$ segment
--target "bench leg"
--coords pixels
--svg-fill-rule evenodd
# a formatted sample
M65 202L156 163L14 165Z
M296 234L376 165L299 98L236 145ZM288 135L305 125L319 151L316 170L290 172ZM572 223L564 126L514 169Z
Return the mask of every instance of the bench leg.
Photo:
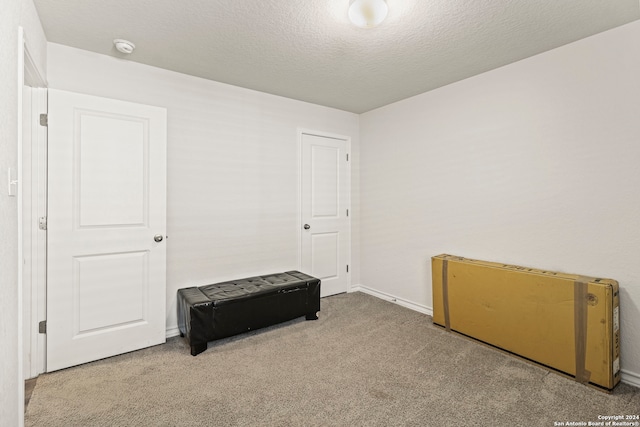
M317 320L318 318L317 313L315 312L311 313L306 314L306 320Z
M207 348L207 343L202 344L201 342L201 344L197 344L193 345L190 346L191 351L191 355L194 356L198 355L200 353L204 352Z

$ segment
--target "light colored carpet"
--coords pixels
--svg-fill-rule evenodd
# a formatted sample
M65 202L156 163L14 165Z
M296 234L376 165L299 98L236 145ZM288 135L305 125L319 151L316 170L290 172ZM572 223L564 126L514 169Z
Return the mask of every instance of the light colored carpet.
M40 376L27 409L25 426L451 426L553 426L555 422L580 421L598 421L598 415L636 414L640 412L640 390L624 384L608 395L433 326L429 317L361 293L351 293L322 299L318 321L306 321L302 318L273 327L211 343L207 351L193 358L183 338L173 338L163 345Z

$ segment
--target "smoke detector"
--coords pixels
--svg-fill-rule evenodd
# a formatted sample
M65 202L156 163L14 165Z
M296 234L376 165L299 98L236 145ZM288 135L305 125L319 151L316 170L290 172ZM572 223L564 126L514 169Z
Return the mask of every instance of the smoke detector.
M122 39L115 39L113 42L117 50L122 53L127 54L131 54L135 48L135 44L129 41Z

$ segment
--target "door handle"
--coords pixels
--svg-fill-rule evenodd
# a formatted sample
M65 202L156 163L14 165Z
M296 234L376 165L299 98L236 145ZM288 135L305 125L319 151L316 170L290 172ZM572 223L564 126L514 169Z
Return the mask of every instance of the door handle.
M154 241L157 242L161 242L163 240L163 236L159 234L158 234L154 236Z
M306 230L310 229L310 225L308 224L304 224L304 229Z

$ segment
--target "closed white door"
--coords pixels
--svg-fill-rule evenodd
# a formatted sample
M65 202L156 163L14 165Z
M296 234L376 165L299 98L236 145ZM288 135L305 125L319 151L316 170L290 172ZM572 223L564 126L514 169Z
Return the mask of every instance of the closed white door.
M335 138L302 133L302 171L301 182L302 192L301 269L306 273L321 279L321 297L348 291L348 251L350 238L349 215L348 144L345 139Z
M166 340L166 242L166 109L57 90L49 90L48 240L47 303L47 371L52 371L162 343Z

